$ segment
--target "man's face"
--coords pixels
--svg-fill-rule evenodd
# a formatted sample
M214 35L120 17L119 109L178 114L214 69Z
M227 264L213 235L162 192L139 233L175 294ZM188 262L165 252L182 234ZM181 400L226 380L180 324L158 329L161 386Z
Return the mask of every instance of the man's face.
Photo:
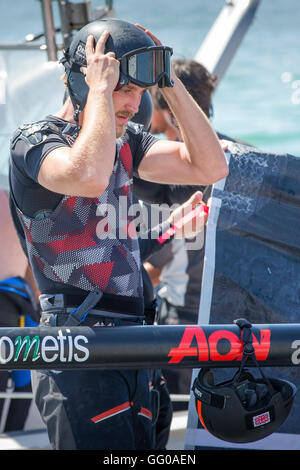
M124 86L119 90L113 93L113 100L115 113L116 133L116 137L118 138L124 135L126 131L127 124L138 111L141 99L147 88L142 88L136 85L129 83L128 85Z

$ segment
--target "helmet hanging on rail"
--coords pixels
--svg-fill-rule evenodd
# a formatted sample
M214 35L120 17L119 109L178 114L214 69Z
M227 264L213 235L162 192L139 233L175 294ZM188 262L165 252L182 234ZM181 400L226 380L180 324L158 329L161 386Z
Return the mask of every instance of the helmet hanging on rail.
M287 418L291 409L296 391L295 385L288 381L280 379L268 378L264 375L256 360L252 340L251 324L243 319L235 321L243 332L243 341L244 345L242 361L239 369L232 379L219 383L215 383L215 374L210 368L202 368L194 381L192 389L194 393L196 409L200 422L206 430L216 437L225 441L236 443L245 443L259 440L276 431ZM256 378L244 367L247 357L252 357L261 373L261 378Z

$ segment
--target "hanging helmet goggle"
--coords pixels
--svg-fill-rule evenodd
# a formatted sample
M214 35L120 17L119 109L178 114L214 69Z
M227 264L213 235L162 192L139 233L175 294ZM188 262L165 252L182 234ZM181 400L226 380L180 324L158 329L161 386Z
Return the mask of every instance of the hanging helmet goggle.
M213 370L205 368L201 369L193 384L192 389L194 393L196 409L200 422L206 430L216 437L225 441L236 443L244 443L256 441L265 437L276 431L287 418L291 409L296 391L295 385L285 380L265 377L256 359L252 342L251 324L245 319L235 320L243 333L242 337L244 345L242 361L239 369L232 379L216 384ZM252 357L261 374L261 378L256 378L244 367L248 356Z

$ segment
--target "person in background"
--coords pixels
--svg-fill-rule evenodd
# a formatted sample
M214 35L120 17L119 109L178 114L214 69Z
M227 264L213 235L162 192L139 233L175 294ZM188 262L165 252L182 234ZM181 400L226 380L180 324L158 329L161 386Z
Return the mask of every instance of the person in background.
M144 266L156 288L159 306L158 323L170 325L183 324L197 324L201 289L201 281L203 265L205 231L201 231L193 243L188 239L175 239L148 259ZM173 69L191 95L209 119L212 117L212 99L217 80L203 65L191 59L172 60ZM208 204L211 188L210 184L206 186L158 185L140 182L137 183L136 193L150 205L154 203L165 203L169 204L180 203L194 191L199 190L203 193L203 200ZM180 127L168 104L158 88L151 90L154 110L151 127L151 132L155 134L163 134L168 139L179 141L183 140ZM181 394L189 395L192 369L184 368L171 368L162 371L166 379L169 392L175 395ZM188 402L175 402L173 404L173 411L185 410L188 406ZM219 139L233 140L217 132Z
M211 118L213 114L212 97L216 87L217 77L209 73L207 69L202 64L191 59L178 59L172 61L172 65L177 72L183 82L191 95L201 107L207 117ZM152 134L164 134L168 140L176 140L181 139L181 134L170 110L168 104L157 87L150 90L153 103L153 113L150 130Z

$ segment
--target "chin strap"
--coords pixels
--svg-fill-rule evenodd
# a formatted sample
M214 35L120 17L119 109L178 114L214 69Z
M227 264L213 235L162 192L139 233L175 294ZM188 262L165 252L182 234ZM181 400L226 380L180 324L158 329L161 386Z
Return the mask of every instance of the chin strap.
M73 60L70 56L69 52L69 48L68 48L63 51L63 55L59 62L64 66L68 84L68 93L71 99L74 109L74 113L73 117L77 127L77 130L79 130L79 115L82 110L80 105L78 101L73 92L72 88L69 83L70 75L73 71L77 73L81 73L81 69L82 65L80 65Z
M80 112L79 108L74 108L74 112L73 117L76 124L77 133L78 131L79 133L79 127L80 129L79 122L79 116Z

